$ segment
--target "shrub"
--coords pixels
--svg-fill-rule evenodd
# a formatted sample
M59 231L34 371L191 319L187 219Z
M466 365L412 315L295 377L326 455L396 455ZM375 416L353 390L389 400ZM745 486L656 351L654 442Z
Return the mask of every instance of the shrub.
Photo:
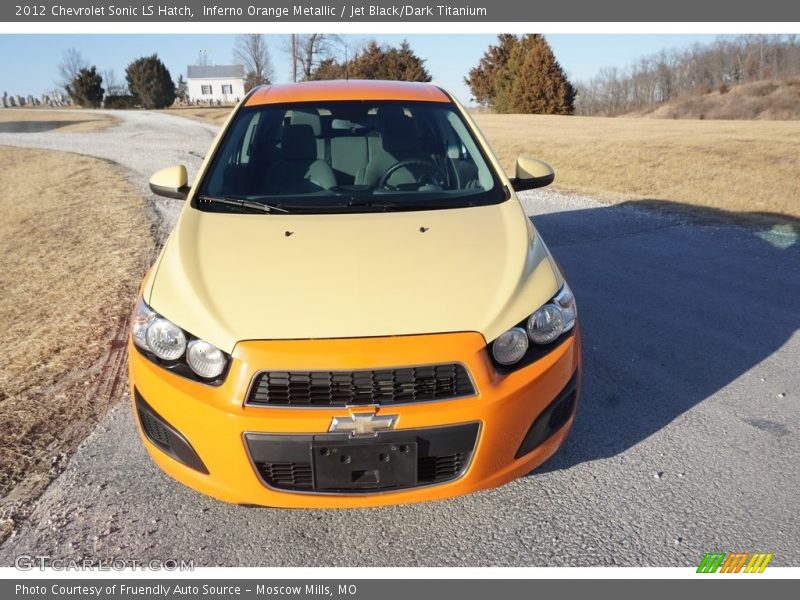
M173 104L176 96L175 87L169 71L157 55L157 53L147 57L140 58L131 63L126 70L126 77L130 91L136 97L143 108L150 109L165 108Z
M90 68L81 68L70 83L66 86L66 90L73 102L85 108L99 108L103 99L104 90L102 87L102 77L97 73L95 65Z
M132 109L137 107L137 100L135 96L131 95L108 95L104 101L104 108L109 109Z

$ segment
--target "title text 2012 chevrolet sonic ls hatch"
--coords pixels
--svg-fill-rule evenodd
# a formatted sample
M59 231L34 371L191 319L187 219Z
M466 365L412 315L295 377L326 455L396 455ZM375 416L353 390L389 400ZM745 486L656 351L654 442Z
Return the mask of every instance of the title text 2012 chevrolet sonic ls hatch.
M337 81L268 86L249 92L222 129L190 189L183 166L161 170L149 182L155 194L187 199L176 227L143 283L132 319L129 353L131 396L142 439L153 460L172 477L206 494L234 503L283 507L358 507L446 498L502 484L541 465L563 443L574 418L580 380L580 343L573 294L514 193L549 184L554 172L542 162L521 156L513 179L506 176L467 112L446 92L432 84L364 81Z

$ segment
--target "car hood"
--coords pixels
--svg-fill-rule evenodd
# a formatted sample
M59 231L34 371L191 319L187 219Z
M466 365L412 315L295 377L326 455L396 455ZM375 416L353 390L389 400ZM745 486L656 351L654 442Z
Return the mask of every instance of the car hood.
M164 249L144 297L152 308L191 333L231 353L237 341L252 340L367 337L469 331L481 332L489 342L556 294L560 279L546 249L517 201L513 200L496 205L432 211L307 215L274 215L209 213L186 206Z

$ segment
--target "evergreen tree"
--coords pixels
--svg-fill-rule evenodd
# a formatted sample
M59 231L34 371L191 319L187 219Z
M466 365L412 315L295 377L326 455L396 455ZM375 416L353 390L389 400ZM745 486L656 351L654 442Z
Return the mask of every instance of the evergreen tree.
M490 45L477 66L472 68L464 80L472 92L474 100L481 106L491 106L496 92L497 78L507 65L513 49L518 45L519 39L513 34L499 34L497 45Z
M383 78L385 53L384 49L373 39L350 61L349 70L349 77L355 79L367 79L374 80Z
M151 109L165 108L171 105L175 99L175 86L171 78L170 72L156 54L140 58L129 64L126 70L126 77L130 91L144 108Z
M346 67L333 58L324 58L318 65L311 75L311 80L326 80L345 79L348 75Z
M426 82L430 81L431 77L424 64L425 60L414 53L407 41L403 41L398 47L382 46L372 39L366 46L349 61L347 68L341 63L332 58L323 59L311 75L310 79L337 79L347 77L354 79L414 81Z
M383 64L383 79L404 81L431 82L431 77L424 65L425 60L416 55L411 48L407 40L403 40L399 47L386 49Z
M81 68L70 82L64 87L73 102L85 108L97 108L101 106L104 94L104 90L102 86L103 78L98 74L95 65L90 68Z
M175 95L178 101L185 103L188 101L188 89L187 84L181 73L178 78L177 83L175 90Z
M512 52L506 71L498 87L498 111L529 114L542 114L569 115L574 113L575 90L567 79L550 46L541 34L526 34Z
M499 35L497 46L490 46L478 66L472 69L465 80L472 91L476 101L501 113L574 114L575 89L568 80L545 38L539 34L528 34L519 38L508 35Z

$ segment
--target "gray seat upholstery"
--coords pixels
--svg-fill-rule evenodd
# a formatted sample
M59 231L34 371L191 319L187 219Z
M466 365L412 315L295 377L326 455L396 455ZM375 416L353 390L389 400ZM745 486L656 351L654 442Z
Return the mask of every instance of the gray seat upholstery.
M331 138L331 165L338 180L344 184L354 184L359 173L363 173L369 158L367 137L361 136L339 136Z
M326 141L323 137L322 119L316 109L307 110L297 109L293 109L290 121L291 125L308 125L312 128L315 139L316 137L317 154L317 158L321 160L326 160Z
M328 163L317 158L317 145L312 126L305 124L284 125L281 138L280 158L271 164L264 175L265 186L269 194L295 194L312 193L337 186L335 175Z
M370 158L358 182L373 186L378 184L388 169L400 162L411 160L417 160L432 163L431 156L424 151L413 120L401 114L393 114L389 117L385 117L379 127L381 131L380 146ZM422 169L411 167L404 167L392 174L388 182L394 185L406 183L413 183L419 181L415 173L419 173Z

